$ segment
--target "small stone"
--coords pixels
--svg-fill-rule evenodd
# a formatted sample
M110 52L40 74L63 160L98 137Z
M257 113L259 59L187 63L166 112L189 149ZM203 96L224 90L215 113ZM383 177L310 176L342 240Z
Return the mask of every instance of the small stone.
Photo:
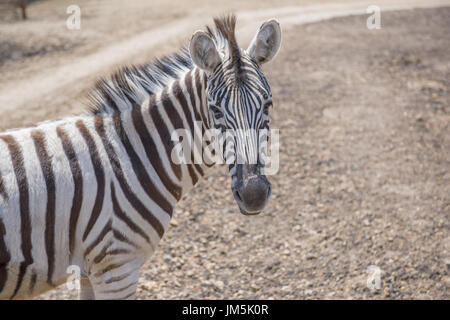
M142 284L138 287L142 290L148 291L149 289L149 287L147 285L143 284Z
M193 270L188 270L186 273L187 276L190 277L191 277L195 274Z
M450 276L446 276L448 277L444 277L444 282L448 285L446 286L450 286Z
M260 290L260 287L256 284L252 284L251 287L252 290L256 291Z
M259 234L253 237L253 239L254 241L258 241L262 239L263 239L264 235L263 237L263 234Z
M215 280L217 281L212 281L212 284L220 290L223 290L225 285L224 285L223 281L219 280Z

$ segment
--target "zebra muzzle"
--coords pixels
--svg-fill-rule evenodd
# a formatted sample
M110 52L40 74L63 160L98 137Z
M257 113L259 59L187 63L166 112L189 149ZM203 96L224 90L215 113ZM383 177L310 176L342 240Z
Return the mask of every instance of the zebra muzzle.
M259 166L255 165L237 164L237 178L236 182L232 187L233 194L242 214L249 215L254 215L261 212L267 204L271 193L271 184L265 176L260 174L260 170Z

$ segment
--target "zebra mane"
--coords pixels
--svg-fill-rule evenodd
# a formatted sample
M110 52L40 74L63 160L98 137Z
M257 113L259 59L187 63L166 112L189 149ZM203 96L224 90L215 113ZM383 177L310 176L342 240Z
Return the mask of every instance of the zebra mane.
M97 115L119 113L123 111L132 109L134 105L141 105L146 98L159 92L170 83L178 79L184 74L195 67L187 48L183 47L179 52L156 59L150 63L134 66L126 66L121 68L111 75L107 77L99 79L88 97L88 108L91 113ZM239 70L240 53L236 41L234 33L236 20L234 14L220 18L214 18L215 28L215 33L208 25L206 28L207 32L214 42L219 50L229 51L237 75Z
M111 114L130 109L135 105L139 105L148 97L159 92L170 83L193 68L194 66L187 48L182 48L179 52L157 59L152 62L136 66L129 66L123 67L108 77L98 80L93 90L89 95L90 104L89 107L90 112L94 114Z
M216 47L218 42L220 42L220 46L218 47L225 51L228 51L228 54L231 59L231 64L234 70L235 76L235 80L239 82L245 78L245 74L242 69L241 51L237 43L235 34L236 18L235 14L231 14L220 18L214 18L214 22L216 27L217 33L215 34L207 27L209 34L216 42Z

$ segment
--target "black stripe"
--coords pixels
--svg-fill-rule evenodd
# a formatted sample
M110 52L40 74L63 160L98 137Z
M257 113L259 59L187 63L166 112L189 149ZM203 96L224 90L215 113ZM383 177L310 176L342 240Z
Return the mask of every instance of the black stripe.
M205 134L205 128L209 128L209 121L207 115L204 111L208 112L206 107L208 105L207 102L202 100L202 85L206 88L206 81L204 77L203 79L203 83L202 83L202 79L200 79L200 71L201 70L197 69L194 71L195 75L195 80L197 91L197 97L198 95L200 105L198 107L201 113L200 115L202 119L203 124L202 129L202 136L206 135ZM209 163L204 162L204 165L209 168L213 166L214 166L215 163L207 164ZM204 103L205 105L202 104Z
M110 253L107 251L113 243L111 240L107 245L104 246L98 255L94 257L93 262L96 264L100 263L106 256L106 255Z
M103 293L120 293L118 292L124 291L128 289L132 286L136 284L137 283L133 282L129 284L124 287L123 287L119 289L112 289L104 291L101 292Z
M47 151L45 143L45 137L42 131L38 130L31 131L31 137L34 143L37 156L39 160L47 190L47 200L45 222L45 248L47 256L48 267L47 276L47 283L52 285L52 278L55 266L55 213L56 191L55 180L53 171L51 158Z
M143 164L140 158L134 149L123 126L122 120L119 114L113 117L113 121L116 132L126 151L130 160L133 170L140 184L150 199L151 199L167 213L172 216L173 207L161 193L159 189L155 186Z
M174 82L173 86L173 90L177 99L182 99L183 103L182 104L186 119L189 119L193 124L193 121L201 121L202 117L199 113L196 107L195 94L195 89L199 90L193 86L192 79L192 71L189 71L184 79L186 88L186 90L189 94L192 110L190 109L186 99L178 81Z
M142 237L149 243L151 243L149 238L145 232L128 217L125 212L123 212L117 200L114 184L111 181L111 195L113 207L114 214L120 219L134 232L138 234ZM123 236L120 233L116 235L119 236L117 237Z
M203 79L203 83L201 78L200 77L200 70L195 71L195 81L197 85L197 94L199 98L200 103L199 108L201 113L201 117L204 125L207 129L209 124L208 119L208 115L204 112L208 112L206 107L207 105L207 101L202 100L202 92L203 88L206 88L206 84L204 78ZM205 103L205 105L202 104Z
M107 252L108 254L113 255L127 254L132 253L130 250L122 248L117 248L119 249L114 249Z
M103 269L99 271L94 274L95 277L98 277L112 270L119 268L124 265L130 262L131 261L125 261L123 262L118 263L114 263L110 265L109 265Z
M84 242L91 231L101 212L103 205L105 190L105 175L103 167L97 148L93 139L91 135L81 119L76 122L76 125L84 139L87 144L89 150L94 171L97 181L97 193L93 209L93 210L82 238Z
M105 284L109 284L111 283L120 281L128 277L129 275L130 277L131 272L129 272L122 275L113 277L112 277L105 281L104 282Z
M36 283L37 279L37 275L35 271L36 270L32 270L31 279L30 278L29 293L31 295L33 295L33 293Z
M164 229L160 222L144 205L139 199L132 191L124 175L122 168L115 151L109 140L107 139L104 127L103 118L99 116L95 117L95 124L96 130L99 135L102 139L103 145L109 158L111 166L118 182L125 196L129 202L133 207L154 229L158 234L161 239L162 235L163 237Z
M7 247L6 244L5 238L6 232L6 228L0 216L0 293L1 293L5 286L8 276L8 274L7 267L11 257Z
M158 151L155 143L153 139L147 129L142 116L140 107L136 105L133 108L132 113L133 123L138 135L139 135L147 157L153 167L167 190L172 194L177 201L180 200L182 194L182 190L179 186L172 182L165 169L162 161L157 151Z
M123 254L127 254L132 253L132 252L126 249L118 249L108 250L112 244L112 242L106 246L105 247L94 259L94 262L97 263L101 263L103 260L107 255L111 257L111 256Z
M174 147L174 143L171 139L171 135L158 109L155 99L154 95L150 97L149 106L149 113L151 117L159 135L166 152L168 160L171 165L172 169L179 180L182 180L182 175L181 166L171 161L171 153Z
M124 300L132 296L137 292L134 291L129 294L119 299Z
M86 249L84 253L84 257L86 258L89 254L105 237L108 233L112 231L112 220L110 219L105 225L104 227L98 236Z
M190 108L186 100L183 92L180 86L179 81L174 82L173 87L173 92L176 99L180 102L183 112L191 130L192 135L193 139L192 142L195 148L195 138L194 121L202 121L201 117L196 108L195 99L195 94L194 89L192 86L192 74L190 70L185 78L186 89L189 94L191 102L192 110ZM195 167L201 176L204 176L204 173L200 165L194 164ZM204 129L202 125L202 132L204 135ZM199 152L202 152L201 145L200 148ZM194 152L194 148L192 148L192 152ZM164 101L163 96L161 99ZM170 101L168 97L166 98Z
M8 192L7 194L6 189L3 182L1 171L0 172L0 196L2 196L5 201L8 201L9 197L8 196Z
M69 162L72 175L74 183L74 193L72 201L72 205L71 209L69 227L69 254L70 256L69 261L72 261L73 256L75 247L75 240L77 224L79 217L82 205L83 197L83 182L82 171L74 149L70 139L66 132L61 127L57 127L57 134L60 139L66 156Z
M118 230L114 229L113 230L113 234L115 239L121 242L123 242L136 248L139 248L136 244L131 241L120 232Z
M4 136L0 136L0 138L6 142L8 146L14 170L19 191L20 214L21 220L21 249L24 260L22 261L20 265L18 278L16 286L11 298L12 299L16 296L22 284L28 266L34 262L32 255L31 228L31 222L29 208L29 189L25 166L22 152L20 147L14 138L10 135L6 135Z
M167 89L164 89L161 95L161 101L171 123L174 129L183 129L184 125L182 119L170 100L170 99L167 93ZM194 169L194 159L193 150L191 147L191 163L186 165L194 185L197 183L198 179ZM191 131L192 135L194 133L192 125ZM194 139L192 137L192 144ZM158 129L159 131L159 126Z

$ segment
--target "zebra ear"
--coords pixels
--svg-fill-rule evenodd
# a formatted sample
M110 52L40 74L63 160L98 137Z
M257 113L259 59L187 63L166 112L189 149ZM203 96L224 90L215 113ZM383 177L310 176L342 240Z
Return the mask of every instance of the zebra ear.
M271 19L262 24L259 30L253 39L247 51L252 58L260 64L268 62L274 58L278 52L281 44L281 29L279 24L277 20Z
M193 61L198 67L206 71L212 72L214 69L221 61L219 54L212 39L203 31L196 31L192 37L189 47L190 54Z

